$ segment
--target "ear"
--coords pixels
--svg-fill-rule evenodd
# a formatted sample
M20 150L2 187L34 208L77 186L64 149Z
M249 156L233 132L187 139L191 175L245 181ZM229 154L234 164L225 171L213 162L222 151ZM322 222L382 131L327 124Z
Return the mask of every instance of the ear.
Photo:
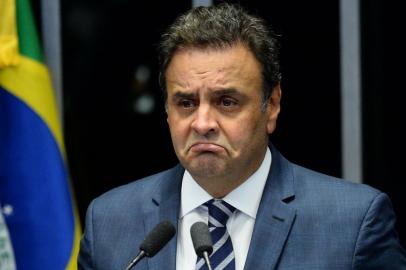
M168 104L166 99L164 106L165 110L165 112L167 117L166 120L169 125L169 119L168 108Z
M273 133L276 127L276 124L277 120L280 110L280 104L282 92L281 91L280 83L278 83L274 88L270 98L268 102L267 113L268 114L267 129L268 134L269 134Z

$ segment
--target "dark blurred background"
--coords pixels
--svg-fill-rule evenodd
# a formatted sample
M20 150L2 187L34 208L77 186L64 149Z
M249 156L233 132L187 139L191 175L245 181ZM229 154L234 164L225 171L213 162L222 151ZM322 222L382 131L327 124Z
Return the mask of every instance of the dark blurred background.
M63 82L64 131L68 157L69 168L82 221L87 207L91 200L110 189L175 165L177 161L173 151L166 122L166 117L157 78L157 57L156 49L161 33L177 16L191 7L191 1L73 0L62 0ZM262 16L281 36L282 50L281 60L283 76L282 85L283 92L282 109L277 129L271 140L288 159L294 162L330 175L342 176L341 158L340 97L339 1L275 1L245 0L238 2L249 10ZM404 46L399 43L405 19L400 13L401 8L383 0L365 0L361 2L362 81L364 182L388 193L392 200L398 217L397 228L404 246L406 246L406 215L402 207L405 202L403 168L405 149L404 133L400 131L404 116L403 83L403 62L399 58L404 55Z

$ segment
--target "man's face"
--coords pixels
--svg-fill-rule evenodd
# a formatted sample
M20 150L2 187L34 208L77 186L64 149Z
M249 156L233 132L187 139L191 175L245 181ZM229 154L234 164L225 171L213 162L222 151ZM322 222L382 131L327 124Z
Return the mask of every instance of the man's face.
M268 141L268 135L275 129L276 121L279 112L280 92L279 85L275 88L272 96L266 108L261 111L262 99L262 87L261 66L252 53L241 44L237 44L231 47L223 49L206 49L191 47L178 50L174 55L166 71L166 81L168 97L167 104L168 122L175 151L181 163L192 175L198 181L209 181L213 179L224 181L243 182L258 168L264 157Z

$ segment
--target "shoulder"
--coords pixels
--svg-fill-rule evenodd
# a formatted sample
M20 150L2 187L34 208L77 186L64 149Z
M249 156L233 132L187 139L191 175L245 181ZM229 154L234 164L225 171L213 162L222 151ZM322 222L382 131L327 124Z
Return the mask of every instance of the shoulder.
M271 147L272 157L271 174L274 178L273 185L282 190L282 193L291 194L296 198L292 201L297 201L303 203L310 201L314 203L323 203L330 204L339 203L340 205L348 203L349 204L356 203L360 201L370 201L379 194L381 193L379 190L364 184L355 183L336 177L324 174L301 166L291 162L282 155L274 146Z
M100 209L103 213L107 209L115 210L122 209L130 205L133 207L142 205L146 202L150 202L152 198L166 192L167 187L177 185L181 179L183 172L183 168L179 165L169 169L134 181L128 184L117 187L101 195L93 200L90 206L93 210L95 212Z
M365 184L356 183L340 178L328 175L318 172L293 164L292 163L293 176L294 174L295 191L296 195L300 197L307 194L311 194L320 200L339 201L341 205L344 204L349 204L358 203L361 201L368 201L370 202L382 192L372 187Z
M382 192L368 185L350 182L350 181L324 174L293 164L292 167L294 177L295 195L295 199L292 203L296 205L302 211L307 212L309 211L317 215L329 215L330 218L337 217L351 221L360 224L368 211L374 208L377 202L389 201L388 197Z
M305 168L295 164L292 164L292 168L294 177L295 184L302 189L309 190L316 192L321 191L329 193L332 192L342 194L340 193L345 193L349 196L357 196L361 194L366 197L375 197L380 191L372 187L365 184L354 183L348 180L328 175ZM300 191L299 189L296 191Z

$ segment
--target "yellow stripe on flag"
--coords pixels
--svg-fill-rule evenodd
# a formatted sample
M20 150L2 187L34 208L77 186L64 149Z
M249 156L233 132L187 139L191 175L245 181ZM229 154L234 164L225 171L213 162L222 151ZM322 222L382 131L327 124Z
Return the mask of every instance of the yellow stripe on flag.
M81 228L79 222L78 223L79 219L75 206L75 226L74 239L74 243L72 253L70 258L69 263L66 269L67 270L77 270L77 259L79 251L80 245L81 232Z
M15 10L15 0L1 0L0 3L0 69L12 65L17 65L19 60L18 45L18 41L16 25Z
M20 58L20 63L18 66L6 68L0 72L0 83L8 91L19 98L35 111L43 120L47 124L56 140L60 150L65 157L65 152L62 137L61 129L58 117L58 111L56 105L55 96L53 91L50 77L47 68L42 64L36 61L21 55Z

